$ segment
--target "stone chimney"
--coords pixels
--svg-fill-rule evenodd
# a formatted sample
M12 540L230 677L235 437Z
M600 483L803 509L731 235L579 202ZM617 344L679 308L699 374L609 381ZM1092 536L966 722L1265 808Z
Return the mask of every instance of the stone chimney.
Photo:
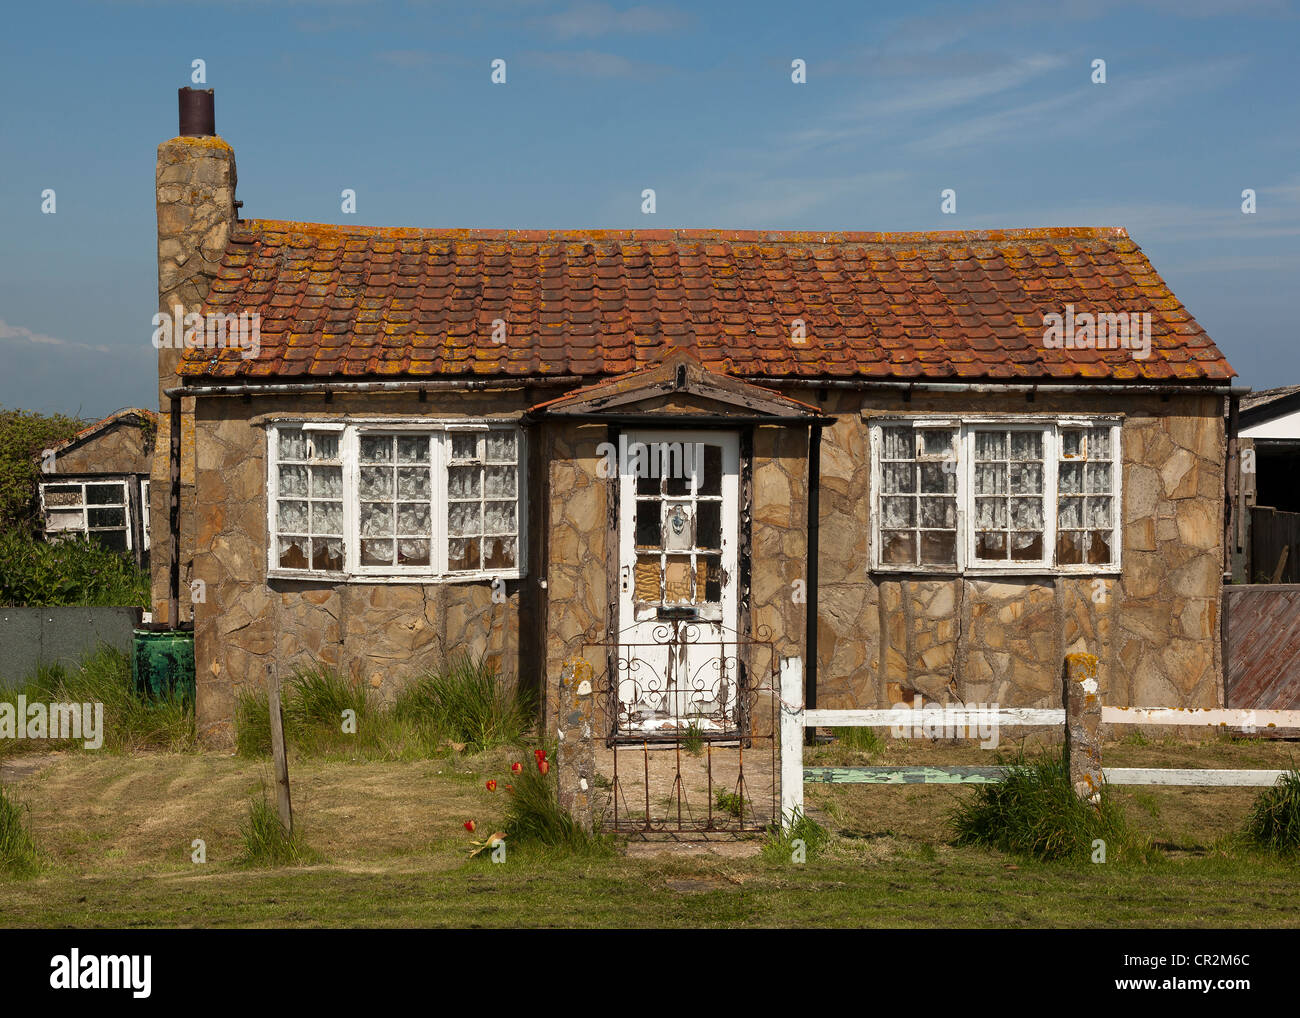
M236 165L232 147L215 133L214 91L181 87L179 91L179 134L158 146L156 166L156 202L158 241L158 312L172 320L180 307L183 315L199 312L217 272L236 214ZM194 469L193 398L181 401L179 530L181 535L179 619L168 619L171 561L171 401L163 392L180 383L175 370L183 352L180 341L158 348L159 420L150 489L152 604L154 621L174 624L192 619L189 591L189 561L192 557ZM183 322L173 322L173 336L180 337Z

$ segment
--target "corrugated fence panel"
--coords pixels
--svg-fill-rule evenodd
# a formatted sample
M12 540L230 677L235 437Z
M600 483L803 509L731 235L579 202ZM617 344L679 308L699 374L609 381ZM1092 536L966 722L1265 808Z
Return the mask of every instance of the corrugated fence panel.
M1227 659L1225 666L1225 707L1254 709L1300 709L1300 585L1228 585L1223 588L1224 604L1228 624Z

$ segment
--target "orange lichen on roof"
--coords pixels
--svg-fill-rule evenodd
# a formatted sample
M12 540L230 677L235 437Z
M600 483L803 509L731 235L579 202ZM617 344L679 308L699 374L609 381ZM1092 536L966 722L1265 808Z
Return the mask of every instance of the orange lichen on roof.
M1102 380L1175 383L1224 381L1236 373L1122 228L1062 228L892 233L693 230L517 230L381 228L274 221L236 223L203 310L260 314L259 354L246 360L239 349L187 349L179 370L187 378L416 377L577 375L595 378L632 372L685 349L710 371L746 377L991 380ZM1152 348L1145 359L1128 349L1051 349L1044 342L1046 314L1064 312L1067 304L1077 313L1150 314Z

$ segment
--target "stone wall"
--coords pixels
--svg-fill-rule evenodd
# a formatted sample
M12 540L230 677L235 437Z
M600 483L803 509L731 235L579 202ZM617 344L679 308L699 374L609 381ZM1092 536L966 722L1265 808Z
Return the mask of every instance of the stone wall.
M55 473L101 473L146 474L150 473L153 450L153 427L142 426L137 418L124 418L113 423L88 438L57 454L55 464Z
M1062 661L1068 652L1097 654L1101 692L1108 704L1142 706L1218 706L1222 669L1218 636L1223 524L1223 477L1226 448L1219 401L1211 397L1046 396L1002 396L916 393L910 403L895 395L830 392L822 406L839 419L823 436L818 675L818 707L885 707L921 694L927 699L1023 706L1060 706ZM1022 414L1107 413L1122 414L1122 574L1095 581L1092 576L904 576L869 572L869 421L875 413L926 413ZM797 398L817 399L811 390Z
M457 654L484 655L510 681L538 682L536 657L525 658L520 630L521 603L527 613L536 573L521 581L506 581L506 602L493 602L490 580L425 583L339 583L316 580L267 579L267 417L296 413L318 419L381 415L450 417L494 415L521 411L529 399L521 393L460 394L423 403L413 394L385 396L286 397L200 399L196 416L196 527L192 544L193 566L182 581L203 580L206 601L194 605L198 720L201 736L211 744L228 744L233 736L231 721L238 692L263 684L267 663L274 661L286 678L296 668L317 665L335 669L371 689L380 701L390 701L405 681Z

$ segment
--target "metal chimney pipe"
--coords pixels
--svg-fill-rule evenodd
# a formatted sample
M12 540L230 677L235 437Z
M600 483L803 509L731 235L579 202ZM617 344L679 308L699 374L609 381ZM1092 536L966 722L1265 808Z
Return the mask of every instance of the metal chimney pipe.
M215 110L213 89L195 89L188 87L183 87L178 90L179 122L179 135L187 137L215 136Z

